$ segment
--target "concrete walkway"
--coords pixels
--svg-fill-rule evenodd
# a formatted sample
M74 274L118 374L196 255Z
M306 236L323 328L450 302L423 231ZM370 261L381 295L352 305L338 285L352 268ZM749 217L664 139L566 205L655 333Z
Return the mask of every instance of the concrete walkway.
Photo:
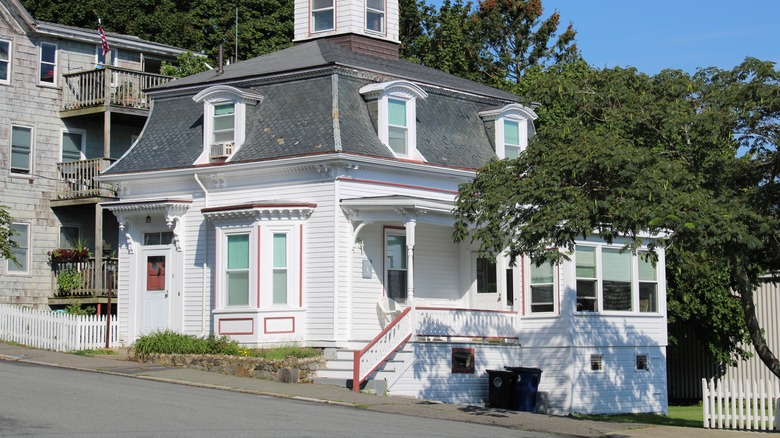
M117 355L89 357L28 348L0 342L0 360L18 361L85 371L106 373L144 379L262 395L346 406L375 411L420 417L476 423L524 430L579 437L592 437L681 438L759 437L767 434L759 432L742 432L603 422L471 406L438 403L403 397L356 393L341 387L317 384L289 384L264 380L224 375L205 371L149 365L128 360L124 351Z

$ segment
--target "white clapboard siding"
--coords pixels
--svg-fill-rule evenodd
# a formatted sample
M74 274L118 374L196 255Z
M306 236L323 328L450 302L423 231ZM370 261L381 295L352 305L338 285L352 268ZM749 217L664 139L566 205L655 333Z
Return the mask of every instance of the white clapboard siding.
M105 315L97 315L81 316L55 312L45 311L10 305L0 304L0 339L4 341L13 342L31 347L59 351L72 351L105 347L107 318ZM109 347L119 346L117 335L117 318L112 316L110 332Z
M708 428L754 430L762 431L773 430L780 431L778 400L780 396L780 387L776 379L771 381L758 380L712 379L702 379L703 409L703 427Z

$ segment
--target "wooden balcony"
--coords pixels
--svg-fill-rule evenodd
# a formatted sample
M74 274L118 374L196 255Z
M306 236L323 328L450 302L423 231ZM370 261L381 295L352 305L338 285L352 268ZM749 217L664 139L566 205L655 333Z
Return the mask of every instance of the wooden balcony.
M88 260L71 262L52 262L52 268L54 275L54 290L52 296L49 300L49 304L68 304L72 302L95 303L106 303L110 297L115 299L117 291L118 259L114 258L102 258L102 267L97 270L95 258L89 258ZM67 276L69 281L62 281L67 287L59 287L57 279L61 276Z
M116 193L112 185L96 181L95 178L102 171L108 168L113 160L102 158L95 159L58 163L58 181L57 186L56 199L61 200L69 200L98 197L116 197Z
M146 114L150 107L150 100L142 90L172 81L172 77L142 72L115 67L106 66L94 70L63 74L62 100L61 111L64 117L99 112L106 110L140 114Z

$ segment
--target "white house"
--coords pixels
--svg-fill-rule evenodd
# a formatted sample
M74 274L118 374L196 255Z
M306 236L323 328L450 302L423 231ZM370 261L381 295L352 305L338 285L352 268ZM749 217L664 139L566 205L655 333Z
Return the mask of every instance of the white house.
M490 160L515 156L526 147L535 114L514 95L398 59L398 3L355 0L296 1L296 47L165 84L148 91L154 108L138 141L100 179L117 187L119 201L103 203L120 221L119 324L124 342L131 343L144 333L165 329L197 335L226 335L248 346L295 343L332 349L334 358L320 375L343 379L385 381L389 393L460 403L488 403L488 372L510 366L541 368L540 408L552 413L589 412L666 412L665 350L667 341L663 253L656 268L620 246L582 240L567 264L534 268L525 259L512 268L506 259L480 259L473 244L453 242L453 203L458 187Z

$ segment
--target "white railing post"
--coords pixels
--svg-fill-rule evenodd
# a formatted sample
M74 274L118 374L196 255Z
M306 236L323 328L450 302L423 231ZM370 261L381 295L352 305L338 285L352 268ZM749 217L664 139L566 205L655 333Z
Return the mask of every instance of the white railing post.
M702 399L703 417L703 428L710 428L709 415L710 417L709 404L709 400L710 396L709 387L707 379L702 379L702 395L703 401Z

